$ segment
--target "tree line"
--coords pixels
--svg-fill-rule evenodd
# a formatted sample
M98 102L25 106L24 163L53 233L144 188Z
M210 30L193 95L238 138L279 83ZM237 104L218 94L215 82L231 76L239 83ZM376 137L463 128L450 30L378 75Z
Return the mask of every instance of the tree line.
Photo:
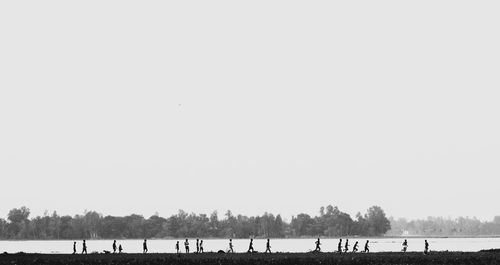
M0 239L91 239L127 239L150 238L184 238L188 237L217 238L247 238L251 237L262 238L310 237L324 236L328 237L353 235L366 236L379 236L385 234L390 228L390 222L381 207L376 206L370 207L363 216L359 212L353 220L348 213L342 212L336 207L330 206L320 208L319 215L313 216L302 213L292 217L291 222L285 222L279 214L265 213L259 216L234 215L231 211L227 211L221 218L216 210L209 215L189 213L181 210L167 218L154 215L146 219L141 215L134 214L126 216L105 216L95 211L87 211L80 215L71 216L67 215L60 216L55 210L51 215L46 212L43 216L30 217L30 209L26 207L15 208L9 211L7 219L0 218Z
M500 216L495 216L492 221L481 221L476 218L464 217L455 218L429 217L426 219L408 220L403 218L397 219L390 218L391 226L391 230L386 234L389 235L428 236L485 236L500 235Z

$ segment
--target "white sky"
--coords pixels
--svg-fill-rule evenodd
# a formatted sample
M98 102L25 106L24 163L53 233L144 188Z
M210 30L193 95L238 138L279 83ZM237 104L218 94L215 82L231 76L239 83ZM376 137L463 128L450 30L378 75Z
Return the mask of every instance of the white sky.
M9 209L25 205L35 214L43 214L45 209L65 214L81 213L86 209L114 215L138 214L169 216L181 208L189 212L231 211L245 214L280 213L286 217L302 212L316 215L320 206L332 204L351 214L379 204L389 216L416 218L430 216L475 216L486 221L499 214L500 140L500 1L257 1L0 1L0 217L6 217Z

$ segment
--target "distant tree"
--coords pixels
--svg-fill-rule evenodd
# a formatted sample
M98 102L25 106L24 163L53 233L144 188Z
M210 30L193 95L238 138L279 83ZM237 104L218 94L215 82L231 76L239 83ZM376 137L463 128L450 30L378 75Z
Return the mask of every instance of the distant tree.
M368 210L365 216L366 221L368 225L368 235L373 236L379 236L385 234L391 228L389 219L386 217L385 213L380 206L373 206L368 209Z
M257 231L255 231L255 227L254 223L255 221L255 217L250 217L244 216L240 214L240 215L237 216L237 220L236 237L243 238L248 238L252 236L257 234Z
M358 212L356 215L356 220L354 223L353 233L357 235L366 235L368 234L369 226L367 219Z
M189 234L194 237L204 237L208 236L209 226L209 219L207 215L205 214L201 214L197 215L193 213L189 215Z
M56 211L55 210L49 218L49 229L50 237L54 239L60 239L61 220L60 216L58 215Z
M325 215L325 207L321 206L320 208L320 212L319 210L320 213L320 217L321 216Z
M0 219L0 239L4 239L7 238L7 225L8 225L7 221L1 218Z
M180 222L179 218L175 215L174 215L170 217L169 217L163 225L161 235L164 237L182 237L185 235L181 235L179 234L180 228Z
M331 206L333 205L328 205L326 208L326 214L329 215L333 215L339 212L338 208L336 207Z
M209 230L211 235L214 236L218 236L219 234L219 229L220 223L219 225L218 213L217 211L213 211L210 216L209 221Z
M125 217L105 216L101 221L100 231L100 235L104 238L110 238L114 239L121 238L127 238L127 233L129 233L130 226L127 223L127 219L126 221Z
M278 214L275 219L275 221L272 230L273 231L272 233L273 237L280 238L285 236L285 223L284 223L280 214Z
M21 223L25 221L28 221L28 218L30 214L30 210L24 206L21 206L23 207L11 209L8 214L8 220L12 223Z
M158 236L161 232L163 228L163 224L166 223L166 219L157 215L153 215L145 221L143 226L144 236L146 238L154 238Z
M84 223L83 216L81 215L75 215L71 222L72 237L76 239L76 238L80 239L81 238L88 238L86 224Z
M259 225L259 229L257 233L259 235L261 235L265 237L270 237L271 233L272 224L274 223L274 219L275 219L273 215L266 212L265 214L261 216Z
M142 215L132 214L133 215L126 216L124 217L124 221L126 225L123 236L124 235L125 238L132 238L136 239L140 238L144 238L145 236L144 237L143 225L145 221L144 217Z
M294 217L292 217L291 225L290 225L294 236L298 236L299 237L301 236L312 235L312 233L311 228L314 223L314 220L307 214L302 213Z
M402 218L397 219L397 220L391 217L389 219L391 227L391 228L387 233L388 235L395 236L400 236L405 234L408 230L408 222L406 219Z
M226 218L222 221L222 225L223 227L221 235L224 237L235 237L236 235L236 226L237 220L234 216L230 210L227 210L225 214Z
M73 235L71 229L71 223L73 218L70 216L62 216L60 219L60 237L63 239L72 239L73 237Z
M320 208L319 215L314 217L303 213L293 217L290 223L285 222L279 214L275 216L269 212L259 216L234 215L230 210L226 212L223 219L219 219L216 210L209 215L193 213L189 214L182 210L166 219L156 214L147 219L140 215L134 214L122 217L118 216L104 216L94 211L87 211L83 215L67 216L59 216L55 211L51 214L47 211L42 215L30 219L30 212L28 208L24 207L12 209L9 213L6 220L0 218L0 239L82 239L94 238L117 239L123 238L136 239L143 238L174 237L178 238L189 237L226 237L238 238L261 237L287 237L318 236L339 237L355 235L364 236L395 235L448 236L455 236L500 235L500 216L495 217L491 222L484 222L475 218L461 217L454 219L438 217L429 217L425 219L410 220L387 218L384 211L379 206L374 206L368 209L365 215L357 213L354 220L346 213L341 211L335 206L330 205Z
M88 211L90 212L86 212L83 218L85 229L85 233L87 238L99 238L99 236L98 231L99 233L102 217L102 215L94 211Z
M29 221L28 218L30 214L30 210L24 206L21 206L23 207L11 209L8 214L8 218L7 218L10 222L11 223L7 226L7 230L8 238L21 238L21 233L19 233L23 230L26 231L26 229L25 228Z

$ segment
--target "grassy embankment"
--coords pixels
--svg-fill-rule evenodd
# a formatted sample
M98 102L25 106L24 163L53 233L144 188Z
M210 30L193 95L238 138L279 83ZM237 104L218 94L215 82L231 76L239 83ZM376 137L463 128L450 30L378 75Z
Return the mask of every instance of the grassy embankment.
M0 254L0 265L42 264L69 265L97 264L102 265L120 264L133 265L137 264L154 265L199 265L203 264L230 265L240 264L245 265L255 264L276 265L328 265L338 264L353 265L368 264L372 265L421 264L458 264L462 265L495 264L500 264L500 251L483 251L481 252L432 252L427 255L415 252L405 253L371 253L367 254L361 253L354 254L318 253L277 253L269 254L257 253L249 254L245 253L229 254L210 253L198 254L104 254L75 255L61 254Z

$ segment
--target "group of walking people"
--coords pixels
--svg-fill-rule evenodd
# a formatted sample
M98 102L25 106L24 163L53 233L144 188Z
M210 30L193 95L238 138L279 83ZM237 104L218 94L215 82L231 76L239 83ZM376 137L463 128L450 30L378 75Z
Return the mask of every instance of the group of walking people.
M338 244L337 251L339 253L347 253L349 250L349 240L347 239L346 238L344 246L342 243L342 239L340 239ZM314 251L315 252L321 252L321 248L320 246L321 244L320 239L319 237L315 243L316 247ZM364 246L364 250L360 252L366 253L369 253L369 240L367 240ZM359 242L357 241L356 241L353 247L352 252L355 253L358 251Z
M401 250L402 252L406 252L408 248L408 243L406 238L402 244L402 250ZM429 250L429 244L427 240L424 240L424 254L428 254Z
M252 253L257 252L254 250L253 243L253 238L251 238L250 241L249 247L247 251L247 253ZM270 240L268 237L266 244L266 249L264 253L271 253L271 249ZM228 252L234 253L232 242L232 239L230 239L229 247L229 251Z
M337 249L337 253L346 253L350 251L349 239L345 239L344 244L341 238L338 243ZM116 239L114 240L112 245L113 253L123 253L123 248L121 244L117 245ZM203 240L196 239L196 253L204 253ZM321 252L321 242L319 237L315 242L315 250L312 252ZM253 238L250 239L249 247L246 253L252 253L256 252L253 246ZM370 240L366 240L363 251L360 253L370 253L369 244ZM184 242L185 253L190 253L189 240L186 238ZM264 253L271 253L271 245L269 237L266 242L266 249ZM232 239L229 239L229 248L227 253L234 253L234 251ZM408 243L406 238L402 244L402 252L406 252L408 248ZM86 240L83 240L82 245L82 254L87 254L87 249ZM353 246L351 253L355 253L358 252L359 243L357 240ZM147 243L147 239L144 239L143 244L143 252L145 255L148 251ZM424 254L427 254L429 251L429 243L425 239L424 246ZM176 253L180 254L180 243L181 242L177 241L175 247ZM73 242L73 254L76 254L77 252L76 242ZM112 253L109 251L103 251L106 253Z
M196 252L194 253L204 253L203 244L203 240L196 239ZM255 252L253 245L253 237L250 241L249 247L247 253L251 253ZM184 243L185 249L185 253L190 253L189 244L189 240L187 239L186 238ZM234 251L232 239L229 239L229 248L227 252L228 253L234 253ZM270 239L267 239L266 248L265 254L266 253L271 253ZM175 245L176 253L180 253L180 243L178 240Z
M340 239L338 243L337 249L337 253L347 253L349 250L349 239L347 239L346 238L344 246L342 243L342 239ZM320 246L321 244L320 239L319 237L315 243L316 245L314 252L321 252L321 248ZM360 252L364 253L368 253L370 252L369 247L369 240L366 240L363 251ZM429 250L429 244L427 240L425 240L424 243L424 254L428 254ZM406 252L408 248L408 243L406 238L402 244L403 247L401 251ZM354 253L358 252L359 241L356 241L353 247L352 252Z
M121 244L118 245L118 248L116 240L114 240L112 246L113 251L112 253L121 253L123 252L123 248ZM86 240L83 240L82 245L82 250L81 254L88 254L87 251L87 247ZM147 253L148 251L147 245L147 241L148 240L144 239L143 246L143 253ZM77 254L77 249L76 242L77 241L73 242L73 253L71 254ZM110 251L106 251L106 250L103 252L107 253L111 253Z
M196 252L194 253L204 253L203 242L203 240L197 239L196 240ZM190 253L189 245L189 241L186 237L184 244L185 250L186 253ZM175 246L176 252L176 253L180 253L180 248L179 241L177 241Z

